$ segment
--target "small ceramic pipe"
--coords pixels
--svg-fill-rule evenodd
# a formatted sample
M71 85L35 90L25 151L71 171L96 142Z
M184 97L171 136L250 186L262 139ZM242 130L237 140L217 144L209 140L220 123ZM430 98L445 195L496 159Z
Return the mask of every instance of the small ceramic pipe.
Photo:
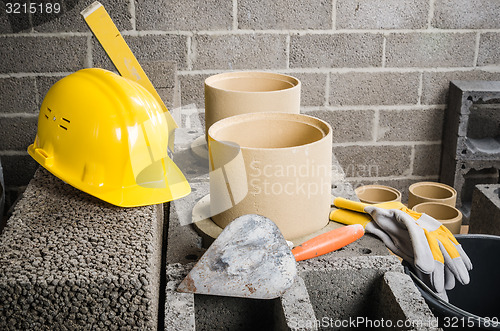
M364 185L366 186L361 186L355 189L355 192L360 201L364 203L373 204L395 201L401 201L401 193L396 189L388 186L378 185Z
M268 72L231 72L214 75L209 77L205 81L205 123L206 137L208 137L208 130L215 122L228 117L241 114L259 112L281 112L298 114L300 111L300 99L301 83L297 78L286 75Z
M332 131L328 123L313 117L300 114L276 113L252 113L235 116L218 121L209 130L209 157L211 166L210 177L210 203L214 222L223 228L237 217L247 214L258 214L267 217L276 223L288 241L314 232L328 225L331 197ZM244 167L241 164L238 152L234 149L235 143L240 146ZM246 188L248 194L242 195Z
M455 207L457 194L456 190L452 187L442 183L434 182L419 182L412 184L409 188L409 192L408 207L411 208L416 205L425 202L437 202L447 204L451 206Z
M462 222L462 213L456 208L447 204L436 202L426 202L415 205L412 209L420 213L425 213L434 218L440 222L446 227L454 234L459 234Z

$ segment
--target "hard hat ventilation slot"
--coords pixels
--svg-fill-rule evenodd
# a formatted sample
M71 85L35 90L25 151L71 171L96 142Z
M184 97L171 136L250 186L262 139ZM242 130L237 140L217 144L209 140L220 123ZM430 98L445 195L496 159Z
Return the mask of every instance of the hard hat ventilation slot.
M45 114L46 119L48 119L50 118L46 115Z
M61 125L58 126L65 130L68 130L65 126Z
M47 108L49 112L51 112L53 111L49 108Z
M62 118L62 120L68 123L70 123L70 120L66 119L67 118Z

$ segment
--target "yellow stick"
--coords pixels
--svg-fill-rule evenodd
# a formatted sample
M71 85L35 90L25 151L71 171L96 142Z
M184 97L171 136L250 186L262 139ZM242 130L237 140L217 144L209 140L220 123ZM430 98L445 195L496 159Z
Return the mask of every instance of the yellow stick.
M174 131L178 126L144 71L105 9L97 0L95 2L82 11L81 14L85 21L108 55L118 71L122 76L137 82L149 91L159 103L164 110L169 132L169 147L173 152L174 140Z

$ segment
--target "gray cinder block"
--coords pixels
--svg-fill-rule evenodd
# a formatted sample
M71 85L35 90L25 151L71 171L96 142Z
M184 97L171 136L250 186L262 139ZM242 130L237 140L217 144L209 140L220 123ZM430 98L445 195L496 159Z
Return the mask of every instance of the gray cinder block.
M290 75L295 77L301 81L301 106L321 106L325 105L325 90L327 79L327 74L321 73L290 73Z
M476 33L451 33L447 32L425 33L416 32L412 33L396 33L387 35L386 50L386 67L462 67L473 66L475 49Z
M233 6L231 1L218 1L214 0L202 1L191 0L175 1L150 1L140 0L136 2L137 30L158 30L169 31L186 30L190 31L197 30L231 30L233 22Z
M382 49L383 37L381 34L359 33L344 33L342 34L318 34L292 35L290 39L290 68L320 68L343 67L380 67L382 63Z
M480 36L479 50L478 55L477 65L481 66L496 65L500 62L500 55L496 47L500 42L500 33L482 33ZM497 20L500 26L500 19L498 19L498 15L496 15Z
M432 22L433 27L441 29L496 29L500 28L500 18L497 14L500 10L500 3L495 0L478 0L472 1L464 0L451 2L446 0L437 0L434 4L434 16Z
M1 113L34 113L38 111L38 106L36 98L36 92L35 79L32 77L27 77L19 78L12 77L8 78L4 78L0 79L0 103L2 106Z
M85 66L87 43L87 37L33 37L8 37L2 38L2 46L0 49L0 73L25 72L69 72L78 70Z
M371 0L362 2L354 0L339 0L335 3L337 8L336 23L337 29L422 29L426 27L428 16L429 2L424 0L398 1L399 0L383 1Z
M204 93L204 83L205 79L212 75L206 74L179 74L179 79L181 91L182 105L187 105L194 104L198 108L203 109L205 108Z
M192 64L194 69L282 69L286 67L287 56L286 51L286 36L281 34L267 34L253 33L251 34L225 35L197 35L192 38L192 47L193 57Z
M444 111L440 109L419 109L417 110L381 110L379 115L378 132L377 141L437 141L441 140Z
M256 30L265 29L330 29L332 26L332 6L330 1L290 1L282 0L276 1L256 0L240 0L238 3L238 28L243 29L252 29Z
M470 220L469 233L474 234L481 234L500 235L500 184L489 184L487 185L476 185L473 193Z
M376 145L370 146L364 146L355 145L351 146L334 146L333 151L346 173L346 177L379 177L404 175L409 173L410 168L411 150L411 146ZM386 161L391 159L391 163Z
M389 105L416 104L418 99L419 74L415 72L403 73L379 72L376 73L351 72L347 73L332 73L330 80L330 95L329 100L331 105Z
M57 2L52 2L52 9L55 3L61 4L61 9L59 13L47 14L46 10L42 13L39 6L36 12L32 15L32 19L34 30L40 32L87 32L90 30L79 13L92 3L92 1L59 1ZM127 2L104 0L99 2L101 2L117 27L120 31L132 29L131 19L132 15Z
M445 114L443 140L443 150L440 173L440 181L452 186L457 190L457 206L467 205L469 201L463 201L467 193L462 191L466 182L466 175L472 170L477 170L491 168L500 169L500 152L494 137L479 139L469 136L469 122L474 103L500 98L500 81L452 81L450 84L448 109ZM467 215L469 210L462 210ZM466 216L464 224L468 224Z
M413 164L413 175L420 176L438 176L439 174L440 161L441 149L442 147L440 142L439 144L421 145L415 145L415 154Z
M332 139L334 143L354 142L367 141L372 141L373 136L372 132L373 130L374 116L375 112L372 110L334 110L336 111L328 110L317 110L304 112L302 113L319 118L329 123L332 127Z
M33 143L36 135L38 118L39 117L35 114L27 116L19 116L2 118L0 122L0 130L2 139L0 139L0 150L20 150L25 151L29 145Z
M110 205L72 187L40 168L26 190L0 237L0 301L2 305L0 312L0 324L2 329L112 329L127 328L141 330L156 330L157 322L163 215L162 205L133 208L122 208Z
M495 80L500 80L500 73L488 72L480 70L472 70L468 71L458 71L436 72L424 72L423 76L421 104L446 104L448 100L449 83L453 80L467 80L471 81L476 80L486 80L490 81Z

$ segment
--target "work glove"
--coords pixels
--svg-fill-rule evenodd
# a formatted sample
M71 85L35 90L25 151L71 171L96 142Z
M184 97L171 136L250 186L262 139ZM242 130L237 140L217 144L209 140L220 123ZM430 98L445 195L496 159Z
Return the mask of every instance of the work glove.
M460 245L450 231L439 222L430 216L412 211L399 202L393 202L374 205L369 205L347 200L342 198L337 198L334 202L335 206L346 209L333 210L329 218L340 223L349 224L358 223L364 226L366 232L371 233L380 238L386 246L416 268L419 277L444 299L446 299L445 289L452 289L455 285L455 279L464 284L470 283L468 271L472 269L472 263Z

